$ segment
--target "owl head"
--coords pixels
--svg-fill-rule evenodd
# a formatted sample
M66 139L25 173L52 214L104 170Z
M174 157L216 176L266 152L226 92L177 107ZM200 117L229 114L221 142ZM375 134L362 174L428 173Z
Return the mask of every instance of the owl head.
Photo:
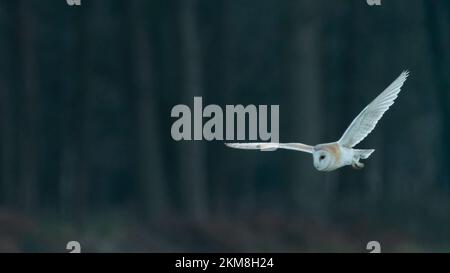
M328 150L318 148L320 149L314 149L313 156L314 167L318 170L321 171L325 171L332 170L334 166L334 161L335 163L334 156Z

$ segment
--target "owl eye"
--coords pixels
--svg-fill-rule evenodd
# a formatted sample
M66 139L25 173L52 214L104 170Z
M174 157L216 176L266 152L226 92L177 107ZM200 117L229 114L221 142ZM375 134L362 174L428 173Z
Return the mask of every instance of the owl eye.
M319 158L319 160L321 160L325 159L325 155L321 155Z

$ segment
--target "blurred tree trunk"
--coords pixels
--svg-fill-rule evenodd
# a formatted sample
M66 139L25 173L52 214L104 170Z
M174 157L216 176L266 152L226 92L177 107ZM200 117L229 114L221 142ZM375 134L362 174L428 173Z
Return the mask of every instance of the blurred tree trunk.
M0 50L2 57L0 60L0 106L1 132L1 155L0 159L1 169L1 204L12 207L15 203L16 174L17 161L16 156L17 121L16 108L16 93L13 91L15 86L12 81L15 79L14 71L15 73L17 66L15 66L14 53L9 50L16 40L12 37L10 29L12 25L13 12L10 4L3 2L0 5L1 14L0 12L0 40L5 41L0 46Z
M72 34L65 36L64 44L64 58L63 62L65 74L63 84L62 106L61 130L60 167L59 190L59 202L62 214L69 219L78 222L82 221L83 216L87 208L88 197L87 148L87 134L85 126L85 119L87 118L85 114L87 90L86 89L86 79L87 61L86 50L79 50L86 46L86 33L89 26L87 22L84 10L81 10L75 14L71 14L66 20L65 31Z
M450 44L450 40L448 30L450 23L450 3L447 1L424 1L424 9L426 26L428 34L430 49L429 49L433 64L433 79L436 83L439 106L442 133L439 148L439 156L445 157L450 150L450 108L449 104L450 100L450 56L449 52ZM440 179L444 184L447 189L450 189L450 164L448 160L441 160L439 164Z
M85 53L82 66L83 70L82 78L85 79L81 114L82 124L81 149L83 149L81 166L82 178L88 190L90 207L95 206L104 211L111 210L111 207L125 198L129 192L133 190L133 184L126 181L132 176L124 170L129 160L128 156L129 148L123 149L125 145L124 138L129 136L127 131L129 120L124 121L125 117L123 110L126 104L126 99L129 95L123 95L129 87L129 80L123 79L130 75L124 68L128 62L123 60L128 53L124 44L117 42L124 38L122 32L130 30L127 26L128 21L123 10L127 8L125 2L117 1L100 0L93 1L85 20L86 34L83 49Z
M34 34L37 26L34 13L30 10L34 7L30 2L22 0L19 3L19 20L18 25L20 56L20 60L22 68L22 107L20 113L20 117L21 123L19 137L19 150L20 164L19 181L21 197L21 205L28 211L35 207L38 202L37 190L38 170L39 124L40 113L39 108L38 79L36 63L36 44Z
M15 128L13 108L14 108L13 98L13 94L11 91L11 87L5 77L1 76L0 81L0 99L1 131L1 173L1 200L0 204L9 205L13 205L14 201L15 175L15 155L16 151L15 138ZM7 73L0 72L3 75L7 75Z
M170 206L168 199L167 179L164 170L163 160L164 156L161 148L163 144L160 138L160 131L159 116L157 110L158 97L155 89L154 78L154 66L153 32L143 12L149 7L145 0L132 0L130 4L131 34L132 53L134 66L133 80L133 87L136 91L134 98L137 105L135 106L137 117L137 155L138 181L141 197L140 199L149 217L165 216Z
M185 1L180 1L180 15L182 62L182 85L184 89L183 101L187 103L191 103L194 96L202 96L203 92L202 79L201 48L200 39L197 21L197 0L187 0ZM183 143L180 152L181 176L182 182L183 205L194 218L198 220L204 219L207 215L207 191L206 176L207 172L206 167L206 154L204 149L204 143L192 141Z

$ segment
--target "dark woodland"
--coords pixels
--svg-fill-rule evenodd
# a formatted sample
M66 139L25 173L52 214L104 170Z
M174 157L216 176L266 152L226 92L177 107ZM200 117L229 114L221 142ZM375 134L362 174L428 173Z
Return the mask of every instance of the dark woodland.
M367 241L379 241L384 252L450 252L450 163L446 156L450 151L450 0L383 0L381 6L369 6L365 0L328 1L322 0L82 0L82 6L68 6L65 0L0 0L0 252L66 252L66 242L78 240L86 252L366 252ZM361 171L347 167L327 174L315 171L310 155L284 150L274 152L242 151L226 148L223 141L173 141L170 132L172 124L171 109L178 104L192 105L194 96L202 96L204 105L280 105L280 141L314 144L337 140L355 116L406 68L410 76L394 106L388 111L372 133L357 147L377 149Z

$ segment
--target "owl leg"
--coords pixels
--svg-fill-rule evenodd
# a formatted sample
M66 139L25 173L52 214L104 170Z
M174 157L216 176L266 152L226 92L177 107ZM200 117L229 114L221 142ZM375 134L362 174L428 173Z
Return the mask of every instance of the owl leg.
M362 163L358 161L354 161L352 164L352 167L357 170L360 170L365 167L364 163Z

